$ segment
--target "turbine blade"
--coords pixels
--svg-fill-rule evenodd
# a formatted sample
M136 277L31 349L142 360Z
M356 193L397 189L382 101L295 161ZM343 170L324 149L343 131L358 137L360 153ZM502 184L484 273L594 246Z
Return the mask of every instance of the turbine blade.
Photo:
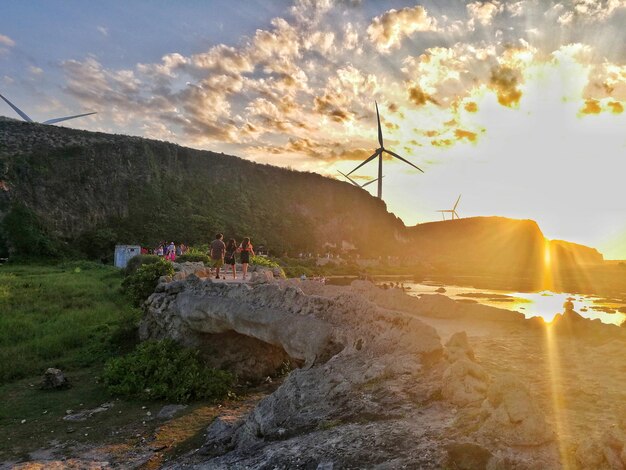
M454 211L457 207L461 198L461 196L460 194L453 208Z
M29 122L33 122L33 120L16 106L12 103L6 98L0 94L0 98L1 98L18 114L26 121Z
M76 115L64 117L51 119L43 122L43 124L51 124L64 121L94 114L98 113L96 112L89 112L91 113L87 113Z
M349 175L351 174L360 168L364 165L368 163L378 156L380 152L380 149L379 149L375 151L374 154L364 161L351 171L346 175Z
M395 157L408 164L412 166L418 170L423 173L423 170L422 170L418 167L409 161L407 160L395 153L386 149L384 149L384 151Z
M338 171L341 175L348 179L352 184L358 187L360 187L361 186L347 175L340 171Z
M379 179L377 178L372 180L371 180L367 182L362 185L361 184L361 188L363 188L368 185L377 181Z
M382 149L384 147L383 143L383 139L381 126L380 121L379 112L377 104L377 102L375 102L376 108L377 117L378 131L378 138L380 146Z

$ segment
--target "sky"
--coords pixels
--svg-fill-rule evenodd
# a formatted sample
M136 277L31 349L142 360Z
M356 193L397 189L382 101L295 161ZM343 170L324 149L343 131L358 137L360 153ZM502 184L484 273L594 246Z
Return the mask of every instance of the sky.
M337 0L213 1L0 1L0 92L37 121L96 110L98 114L64 123L68 127L142 136L235 155L247 159L340 178L338 171L349 172L378 148L374 101L378 102L386 147L423 169L424 174L397 160L384 160L383 197L389 209L409 225L442 219L439 209L449 209L462 193L457 211L461 217L495 215L536 220L547 238L568 240L598 248L609 259L626 259L626 0L412 1ZM363 184L378 173L375 161L353 173ZM0 101L0 115L18 117L5 103ZM376 183L364 188L375 196Z

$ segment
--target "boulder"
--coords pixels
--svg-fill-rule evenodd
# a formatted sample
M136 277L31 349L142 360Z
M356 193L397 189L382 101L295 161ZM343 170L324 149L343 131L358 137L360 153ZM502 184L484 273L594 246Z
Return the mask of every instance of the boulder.
M509 445L516 446L537 446L553 441L555 437L553 430L546 423L543 412L539 409L532 399L526 386L510 374L505 374L496 378L490 386L485 400L482 405L482 410L485 418L480 429L480 433L492 439L499 439Z
M442 393L443 398L458 406L465 406L473 403L482 402L486 396L489 384L489 376L480 365L466 358L461 358L450 365L443 374Z
M619 424L615 424L599 436L593 436L585 438L578 446L575 454L576 462L582 470L600 469L621 470L626 469L626 433L623 427Z
M272 271L268 270L263 270L261 271L256 271L251 273L249 283L252 284L257 284L270 283L274 281L274 276Z
M475 362L475 357L474 352L469 343L466 332L462 332L458 332L452 335L445 345L445 355L449 362L454 362L459 359L464 358Z
M171 419L178 413L188 407L186 405L174 404L166 405L161 408L157 415L157 418L165 420Z
M61 370L56 368L49 368L45 371L40 388L48 390L54 389L65 389L70 387L70 383Z

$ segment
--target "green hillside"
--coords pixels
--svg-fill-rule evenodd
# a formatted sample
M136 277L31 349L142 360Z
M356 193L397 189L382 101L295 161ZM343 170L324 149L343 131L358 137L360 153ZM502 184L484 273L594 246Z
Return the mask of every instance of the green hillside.
M392 252L397 249L396 235L405 229L404 224L387 210L384 203L352 185L311 173L304 173L251 162L229 155L191 149L165 142L27 123L0 118L0 214L3 237L1 251L37 255L77 250L95 259L110 254L114 243L138 243L150 246L164 239L192 244L210 241L217 230L229 237L251 236L256 245L264 244L275 253L317 252L327 242L351 241L363 255L379 253L382 247Z

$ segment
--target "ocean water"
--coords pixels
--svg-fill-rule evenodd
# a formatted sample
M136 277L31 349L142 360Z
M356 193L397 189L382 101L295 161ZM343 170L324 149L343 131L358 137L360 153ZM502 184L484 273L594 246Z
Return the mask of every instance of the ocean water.
M402 282L409 295L435 294L437 289L442 287L447 291L442 294L451 298L465 302L477 302L482 304L523 313L527 318L539 316L547 322L551 321L555 315L564 311L563 305L569 298L573 302L575 311L587 318L600 320L605 323L620 325L626 318L626 314L617 310L622 308L626 313L626 299L611 299L578 294L562 293L556 293L548 291L538 292L515 292L499 290L479 289L453 285L446 285L435 283L426 283Z

